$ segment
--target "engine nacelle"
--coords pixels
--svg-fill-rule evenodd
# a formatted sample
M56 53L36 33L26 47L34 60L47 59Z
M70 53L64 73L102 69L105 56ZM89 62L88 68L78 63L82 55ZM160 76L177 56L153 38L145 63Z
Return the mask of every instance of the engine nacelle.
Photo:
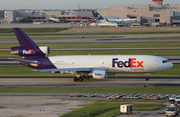
M46 55L50 53L50 51L49 47L45 46L41 47L35 48L21 48L21 47L16 50L12 50L11 53L11 54L15 55L24 56L35 56L39 55L37 56L42 55Z
M43 46L38 48L46 55L50 54L50 48L47 46Z
M103 79L107 78L107 76L106 71L93 71L92 73L92 77L95 79Z

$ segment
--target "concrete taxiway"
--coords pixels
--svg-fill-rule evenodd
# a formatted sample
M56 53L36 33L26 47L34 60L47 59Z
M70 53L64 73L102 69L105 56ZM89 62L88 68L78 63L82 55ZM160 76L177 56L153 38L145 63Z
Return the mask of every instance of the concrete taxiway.
M72 97L64 96L0 96L1 100L0 105L0 117L10 117L14 116L31 117L58 117L64 114L77 109L83 107L82 105L93 103L93 101L87 101L89 100L84 101L77 99L69 99ZM140 111L138 114L138 111L133 111L133 114L129 114L128 117L155 117L153 116L159 117L163 117L166 115L162 112L164 112L164 109L158 109L160 110L152 111ZM155 102L143 102L141 103L153 104L157 102ZM128 115L119 115L125 117ZM167 103L168 106L171 103ZM106 100L108 100L107 97Z
M41 38L45 37L48 38L55 37L59 38L58 37L62 38L64 37L68 38L66 37L72 38L76 37L76 38L78 37L82 39L82 37L92 38L97 37L98 37L97 40L100 37L104 39L108 39L112 38L110 39L144 39L159 38L176 38L180 37L180 34L145 34L137 35L139 34L135 35L90 35L81 33L83 34L81 35L71 35L61 36L59 35L57 36L58 33L27 33L28 35L32 34L36 34L36 35L40 34L40 35L44 34L46 36L30 36L33 38ZM17 37L13 34L15 33L0 33L1 37L0 38L15 38ZM53 34L51 35L55 34L55 36L49 36L46 34ZM15 36L2 36L5 35L12 35L12 34ZM110 37L108 38L103 38L103 36L108 37Z
M91 102L77 100L79 101L71 100L63 100L60 98L54 98L54 96L20 96L16 97L12 96L1 96L0 109L0 117L13 117L17 116L22 117L59 117L59 116L71 111L75 110L82 107L82 105L88 104Z
M84 50L89 51L94 50L92 51L99 50L173 50L180 49L180 47L150 47L146 48L59 48L53 49L53 48L49 50L54 51L80 51ZM11 49L0 49L0 51L11 51Z
M167 77L161 78L156 77L152 78L148 81L145 80L145 77L129 77L123 78L125 77L113 78L109 78L100 80L94 79L85 80L82 82L74 82L72 77L62 78L50 78L52 77L46 78L25 78L21 77L23 78L0 78L0 88L13 88L22 87L20 88L29 87L99 87L118 86L142 86L145 84L151 85L154 86L180 86L180 77L172 78Z
M61 39L57 39L41 40L33 40L37 43L70 43L144 43L161 42L180 42L180 40L178 39L162 39L165 38L171 38L180 37L180 34L158 34L154 35L150 34L146 34L146 35L113 35L105 35L110 37L106 38L97 38L95 37L102 37L102 35L94 35L93 38L91 34L91 36L86 35L80 36L30 36L33 38L40 38L47 37L51 38L52 37L57 37L55 38L61 37ZM0 44L9 44L9 43L13 44L17 44L19 42L16 40L2 40L1 39ZM62 39L62 37L79 37L79 39ZM1 36L0 38L7 38L9 37L4 36L6 37ZM8 38L15 38L17 37L13 36ZM163 38L161 39L153 39L154 38ZM89 37L85 39L81 37ZM146 39L148 40L138 40L140 39ZM152 38L152 39L148 39L150 38Z
M180 40L178 39L160 40L162 39L159 40L158 39L156 40L128 40L130 39L126 40L122 40L118 39L120 40L114 39L58 39L60 40L56 39L52 39L50 40L34 40L35 42L41 44L39 43L43 44L58 43L147 43L162 42L180 42ZM2 41L4 40L0 41L0 44L18 44L18 41L12 40L13 41L8 40L10 41Z

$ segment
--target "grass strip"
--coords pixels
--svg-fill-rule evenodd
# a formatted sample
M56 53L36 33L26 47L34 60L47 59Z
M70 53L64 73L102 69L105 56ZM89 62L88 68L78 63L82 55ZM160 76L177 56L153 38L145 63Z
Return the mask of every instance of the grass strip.
M46 76L58 77L63 76L72 76L72 77L76 75L68 74L54 74L47 72L31 71L34 69L20 65L0 65L0 75L1 77L5 76L8 77L8 76L12 77L16 77L21 76L19 77L23 76L30 77L34 77L38 76L36 77L43 76L41 77Z
M180 92L177 92L180 90L180 86L150 86L147 88L145 90L143 86L121 87L117 87L117 86L115 87L81 87L49 87L31 88L0 88L0 93L118 93L135 94L176 94L180 95ZM23 78L22 79L23 81ZM60 80L61 82L61 79Z
M92 104L85 105L84 107L70 112L61 116L62 117L96 117L94 116L99 117L113 117L119 115L120 111L120 105L127 104L125 103L120 102L122 101L117 102L118 101L114 102L110 102L102 103L97 102ZM164 107L161 103L157 104L150 104L144 103L146 104L140 104L136 103L134 104L133 105L133 110L136 111L149 111L156 110L160 108L164 108Z
M106 37L104 36L98 37L100 36L97 37L93 36L95 37L90 37L84 38L83 36L81 37L73 37L75 36L69 37L56 37L52 36L52 37L41 36L39 37L30 37L34 40L46 40L59 39L86 39L91 38L89 39L96 38L100 39L103 38L112 38L107 36ZM14 35L14 39L13 37L6 38L4 37L5 38L0 38L0 40L17 40L17 39ZM178 38L173 38L176 39L180 39ZM3 37L3 36L2 35L2 37Z
M49 46L51 49L56 48L140 48L157 47L180 47L180 42L155 42L153 43L82 43L84 44L80 43L72 43L62 44L63 43L56 44L58 43L54 44L37 44L40 46ZM0 49L10 49L12 47L19 46L19 44L0 44Z

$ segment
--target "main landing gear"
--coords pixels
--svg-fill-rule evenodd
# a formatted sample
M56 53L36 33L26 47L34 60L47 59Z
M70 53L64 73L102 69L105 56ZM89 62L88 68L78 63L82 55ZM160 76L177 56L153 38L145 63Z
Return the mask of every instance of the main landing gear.
M80 78L76 77L75 76L74 81L77 82L77 81L81 82L85 79L89 79L89 76L81 75L83 76L78 77Z
M149 73L144 74L146 75L146 81L149 81Z

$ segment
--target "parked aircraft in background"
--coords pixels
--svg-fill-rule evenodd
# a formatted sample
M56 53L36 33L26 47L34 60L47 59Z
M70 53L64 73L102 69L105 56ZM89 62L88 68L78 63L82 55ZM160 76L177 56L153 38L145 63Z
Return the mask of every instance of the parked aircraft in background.
M107 27L105 26L113 27L117 27L124 26L116 23L107 22L101 23L89 22L89 25L92 26Z
M97 12L92 11L92 13L95 18L98 22L104 22L102 23L107 22L112 22L120 24L120 23L123 24L129 24L137 22L138 21L134 18L135 19L132 19L128 17L103 17Z
M103 79L107 78L107 75L113 75L116 73L144 73L148 74L150 73L157 72L169 69L170 68L174 65L165 58L160 57L156 56L142 55L81 55L73 56L75 55L69 56L54 56L46 57L46 55L50 53L50 49L46 46L40 47L20 28L13 28L15 34L19 42L20 46L12 47L11 48L11 54L16 55L22 56L22 59L12 59L15 60L19 61L22 65L36 69L37 69L37 71L45 72L58 73L72 73L76 74L77 77L74 78L74 81L83 81L83 79L95 78L96 79ZM146 80L149 80L149 77L147 76Z
M56 18L54 18L50 17L49 20L57 23L60 23L60 19Z

